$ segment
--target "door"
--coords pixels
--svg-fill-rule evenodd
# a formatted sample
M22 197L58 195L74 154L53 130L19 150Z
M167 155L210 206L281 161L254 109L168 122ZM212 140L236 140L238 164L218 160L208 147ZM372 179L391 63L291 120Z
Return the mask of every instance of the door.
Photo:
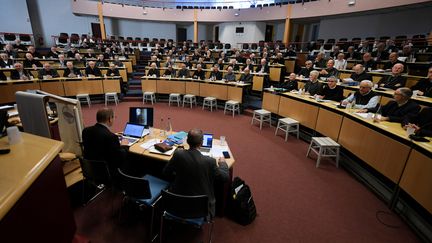
M215 42L219 41L219 26L216 26L215 29Z
M182 42L187 40L187 29L185 28L177 28L177 42Z
M273 42L273 25L266 25L265 38L265 42Z
M97 38L101 38L101 31L100 24L98 23L91 23L91 25L92 33L93 37Z

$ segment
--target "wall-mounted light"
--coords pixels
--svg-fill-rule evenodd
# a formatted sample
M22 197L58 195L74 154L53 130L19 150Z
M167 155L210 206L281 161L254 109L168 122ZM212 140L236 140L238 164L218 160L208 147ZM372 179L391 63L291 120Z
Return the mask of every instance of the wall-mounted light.
M354 6L356 2L355 0L349 0L348 2L348 6Z
M234 15L234 16L238 17L239 16L239 12L235 12Z

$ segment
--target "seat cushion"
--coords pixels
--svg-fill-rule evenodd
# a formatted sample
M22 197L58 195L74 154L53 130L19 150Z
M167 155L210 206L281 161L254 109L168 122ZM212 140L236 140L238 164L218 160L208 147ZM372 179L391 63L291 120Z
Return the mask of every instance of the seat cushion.
M160 194L161 194L161 190L167 189L169 185L169 183L163 180L158 178L151 175L146 175L142 178L146 179L149 183L149 185L151 193L151 198L149 199L143 199L139 200L139 201L148 206L152 205L157 198L159 198Z
M192 225L201 227L205 222L206 222L205 217L195 218L185 218L179 217L171 213L165 211L163 215L163 217L167 219L172 220L183 223Z

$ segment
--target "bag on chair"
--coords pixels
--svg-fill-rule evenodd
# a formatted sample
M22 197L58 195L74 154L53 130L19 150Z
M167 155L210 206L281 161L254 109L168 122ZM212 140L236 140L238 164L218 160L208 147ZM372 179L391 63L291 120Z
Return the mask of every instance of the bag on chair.
M230 206L230 215L233 220L242 225L247 225L251 223L255 218L257 214L256 209L252 195L249 187L240 177L235 177L232 183Z

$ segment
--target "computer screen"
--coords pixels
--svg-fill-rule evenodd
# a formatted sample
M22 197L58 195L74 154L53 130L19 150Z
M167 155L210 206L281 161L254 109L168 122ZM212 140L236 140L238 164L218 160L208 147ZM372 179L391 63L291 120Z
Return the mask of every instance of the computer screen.
M149 107L130 107L129 116L129 122L132 123L144 125L146 128L154 126L153 125L153 108Z
M137 124L127 123L123 132L124 137L125 136L128 136L137 138L141 138L143 134L144 128L145 126Z
M203 134L203 140L202 147L207 148L212 148L213 134Z

